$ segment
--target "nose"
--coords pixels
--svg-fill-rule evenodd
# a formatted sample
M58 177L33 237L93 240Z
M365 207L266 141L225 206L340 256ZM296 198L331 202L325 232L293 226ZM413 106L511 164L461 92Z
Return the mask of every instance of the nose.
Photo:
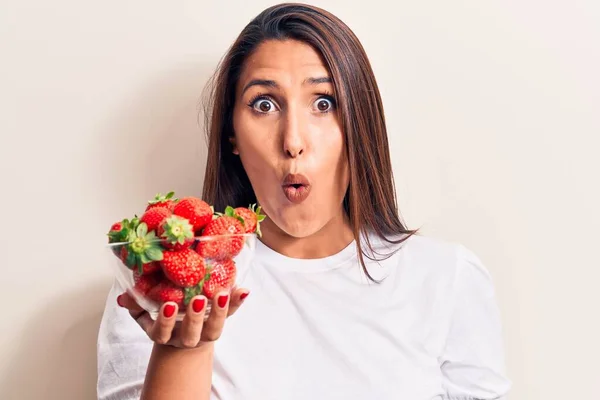
M289 109L285 116L285 120L283 126L283 150L286 157L296 158L305 153L306 147L307 124L306 117L297 112L295 112L291 109Z

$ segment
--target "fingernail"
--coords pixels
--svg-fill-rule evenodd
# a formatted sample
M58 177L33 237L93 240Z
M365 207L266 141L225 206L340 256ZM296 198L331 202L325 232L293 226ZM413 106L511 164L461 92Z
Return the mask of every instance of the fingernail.
M163 310L163 314L165 318L169 318L172 317L175 311L175 306L171 304L167 304L164 308Z
M249 292L245 292L240 295L240 300L244 300L249 294Z
M199 313L203 310L205 303L205 299L203 298L197 298L192 302L192 306L193 310L195 313Z
M116 300L119 306L122 307L123 307L122 299L122 295L119 295Z
M218 298L218 305L220 308L224 308L227 303L228 297L228 295L220 295Z

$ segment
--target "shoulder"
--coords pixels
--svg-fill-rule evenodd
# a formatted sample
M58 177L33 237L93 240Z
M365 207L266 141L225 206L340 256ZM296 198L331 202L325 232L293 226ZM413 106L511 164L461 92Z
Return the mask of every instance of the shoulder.
M455 276L465 273L477 273L489 276L489 272L480 258L475 251L460 243L431 237L412 235L406 242L406 246L399 251L406 251L407 255L422 265L427 265L434 272L448 272Z
M370 241L376 253L366 255L378 257L387 254L392 254L389 259L385 261L386 265L394 269L405 278L416 282L421 281L436 282L452 290L463 290L470 285L476 285L490 287L491 283L490 273L476 252L461 243L420 234L406 238L406 235L399 235L388 238L394 241L402 241L397 244L390 243L378 237L370 235Z

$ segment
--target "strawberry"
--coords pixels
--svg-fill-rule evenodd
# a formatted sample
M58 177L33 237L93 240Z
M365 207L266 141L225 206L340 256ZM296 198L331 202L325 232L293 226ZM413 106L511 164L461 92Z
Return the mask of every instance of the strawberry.
M134 287L137 291L143 295L146 295L152 288L158 284L160 280L160 276L157 274L146 274L140 275L137 270L134 270L133 275Z
M219 261L212 264L210 268L210 276L203 282L203 294L209 299L213 299L218 292L231 289L235 283L236 275L236 269L234 261L228 258L227 260Z
M178 251L190 247L194 242L194 236L193 227L187 219L176 215L172 215L163 222L159 227L157 233L159 236L165 239L162 243L163 247L172 250Z
M144 213L140 219L140 222L146 223L148 231L156 231L159 226L170 216L172 215L171 211L165 208L160 207L156 207L148 210Z
M183 304L184 296L184 292L182 288L176 286L171 282L167 280L162 280L147 293L147 296L151 299L156 301L162 304L166 302L173 302L177 303L181 307Z
M144 272L145 269L145 265L156 261L161 261L163 258L163 252L159 245L159 242L154 231L148 232L146 223L140 222L135 231L131 231L128 239L128 243L123 247L125 251L121 250L120 254L126 265L130 268L137 267L140 274Z
M197 246L196 251L203 257L218 260L235 257L242 250L244 243L244 236L242 236L245 232L241 217L235 217L226 215L222 215L213 220L207 225L203 231L202 236L213 236L205 240L200 240ZM215 237L220 235L229 235L221 238Z
M189 220L193 227L194 232L198 232L211 221L213 214L213 210L207 203L200 199L195 197L184 197L175 206L173 212L176 215L180 216Z
M175 192L170 192L165 195L158 193L153 200L149 201L147 206L146 211L153 208L164 208L172 212L176 203L179 199L173 198Z
M170 251L164 252L161 264L163 271L168 279L175 284L182 287L190 287L198 284L204 276L206 271L204 261L197 253L190 249L185 249L180 251Z
M131 231L131 224L132 224L129 220L125 219L120 222L114 223L107 234L109 243L121 243L126 242ZM121 246L116 245L111 247L113 252L117 257L120 257L121 251Z
M123 233L124 224L121 222L117 222L112 225L108 233L109 239L109 243L114 242L116 241L111 239Z
M234 209L234 214L242 218L244 222L245 233L252 233L256 232L259 237L262 235L260 229L260 223L267 217L261 213L261 207L255 208L257 204L252 204L248 208L240 207Z

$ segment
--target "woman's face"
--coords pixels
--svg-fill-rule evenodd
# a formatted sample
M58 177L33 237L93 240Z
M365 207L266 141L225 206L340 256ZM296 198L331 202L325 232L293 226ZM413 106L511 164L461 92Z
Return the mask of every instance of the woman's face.
M286 234L298 238L311 236L333 220L343 220L342 202L349 183L349 175L344 136L337 117L335 95L330 75L319 54L309 45L293 40L278 41L272 40L262 43L246 61L236 88L236 99L233 118L234 132L234 152L239 155L260 204L271 221Z

